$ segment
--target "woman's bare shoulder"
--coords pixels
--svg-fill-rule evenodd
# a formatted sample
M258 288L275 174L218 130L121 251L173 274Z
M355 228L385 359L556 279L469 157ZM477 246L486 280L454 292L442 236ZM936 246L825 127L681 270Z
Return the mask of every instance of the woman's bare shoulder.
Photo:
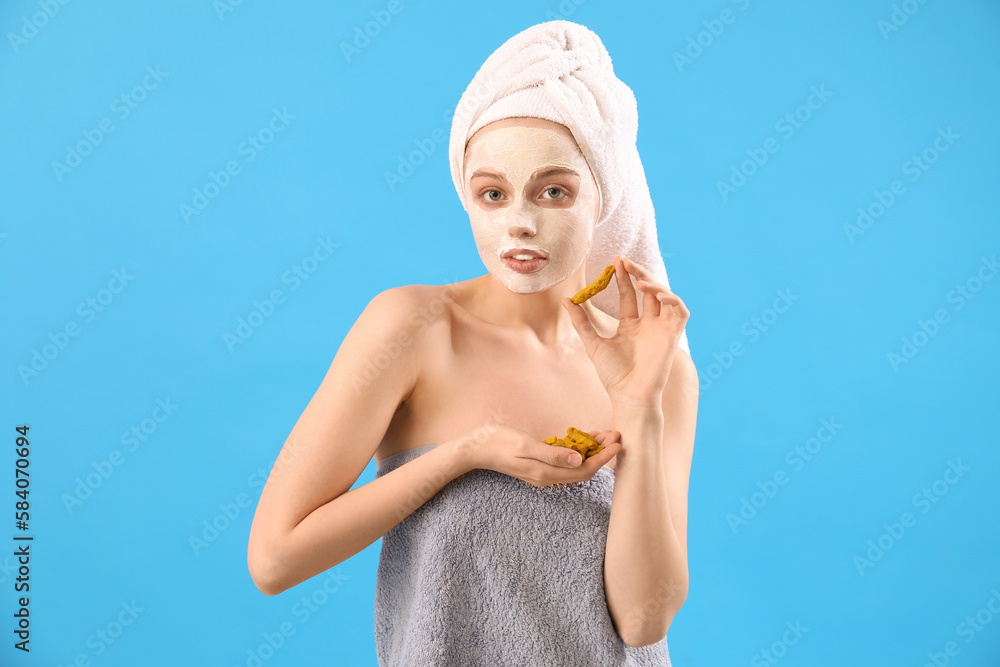
M387 288L375 296L372 301L380 300L392 302L396 305L405 305L415 308L430 305L430 302L437 300L443 302L462 289L465 283L454 283L442 285L410 284Z
M444 306L452 305L457 297L467 291L469 281L439 285L411 284L389 288L382 293L389 295L398 303L403 303L415 312L419 312L422 309L431 309L437 313L442 312Z
M437 330L449 324L451 308L467 287L465 283L453 283L442 285L409 284L389 288L372 299L372 307L385 317L390 310L393 314L389 316L399 330L396 334L403 338L418 338L430 329ZM407 340L402 343L408 345L413 341ZM433 323L440 325L432 328Z

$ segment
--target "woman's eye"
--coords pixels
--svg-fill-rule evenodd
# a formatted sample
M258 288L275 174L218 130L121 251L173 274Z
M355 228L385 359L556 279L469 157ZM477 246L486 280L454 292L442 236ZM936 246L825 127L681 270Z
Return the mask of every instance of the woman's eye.
M503 194L498 190L493 189L485 192L486 198L489 201L494 202L499 201ZM494 194L498 195L496 197L490 196Z
M546 189L547 194L548 193L552 193L554 190L557 194L559 193L563 193L564 192L562 188L558 187L551 187ZM559 198L558 196L549 197L553 199Z

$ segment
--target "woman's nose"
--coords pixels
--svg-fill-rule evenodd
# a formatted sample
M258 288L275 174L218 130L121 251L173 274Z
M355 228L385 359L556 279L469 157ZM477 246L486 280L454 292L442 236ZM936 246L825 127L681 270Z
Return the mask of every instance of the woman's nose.
M511 236L516 237L525 235L534 236L537 232L537 221L532 213L527 210L523 202L515 205L509 213L507 217L508 223L508 231Z

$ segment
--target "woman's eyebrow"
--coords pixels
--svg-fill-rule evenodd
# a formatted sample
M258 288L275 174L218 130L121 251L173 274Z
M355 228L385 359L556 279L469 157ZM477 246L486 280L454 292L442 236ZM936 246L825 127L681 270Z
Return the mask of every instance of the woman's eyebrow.
M578 172L573 169L566 167L549 167L547 168L543 167L532 174L531 179L533 180L558 174L567 174L579 177Z
M566 167L561 167L551 166L549 167L543 167L535 171L531 176L531 180L547 177L557 174L566 174L579 177L579 173L574 169ZM505 182L506 178L501 174L493 170L483 168L475 170L469 179L471 180L478 177L487 178L492 180Z
M483 178L488 178L497 181L506 182L506 178L501 174L495 171L483 168L475 170L470 177L470 180L474 179L478 177Z

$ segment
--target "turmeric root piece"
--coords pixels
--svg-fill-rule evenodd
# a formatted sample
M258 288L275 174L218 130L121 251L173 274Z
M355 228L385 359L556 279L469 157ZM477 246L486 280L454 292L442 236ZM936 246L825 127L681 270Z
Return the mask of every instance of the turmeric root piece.
M580 453L584 461L585 460L601 451L604 447L598 443L589 433L569 426L566 437L561 438L554 436L542 441L547 444L570 448Z
M572 303L577 304L581 304L607 287L615 273L615 268L613 264L607 266L602 272L600 276L589 285L571 298Z

